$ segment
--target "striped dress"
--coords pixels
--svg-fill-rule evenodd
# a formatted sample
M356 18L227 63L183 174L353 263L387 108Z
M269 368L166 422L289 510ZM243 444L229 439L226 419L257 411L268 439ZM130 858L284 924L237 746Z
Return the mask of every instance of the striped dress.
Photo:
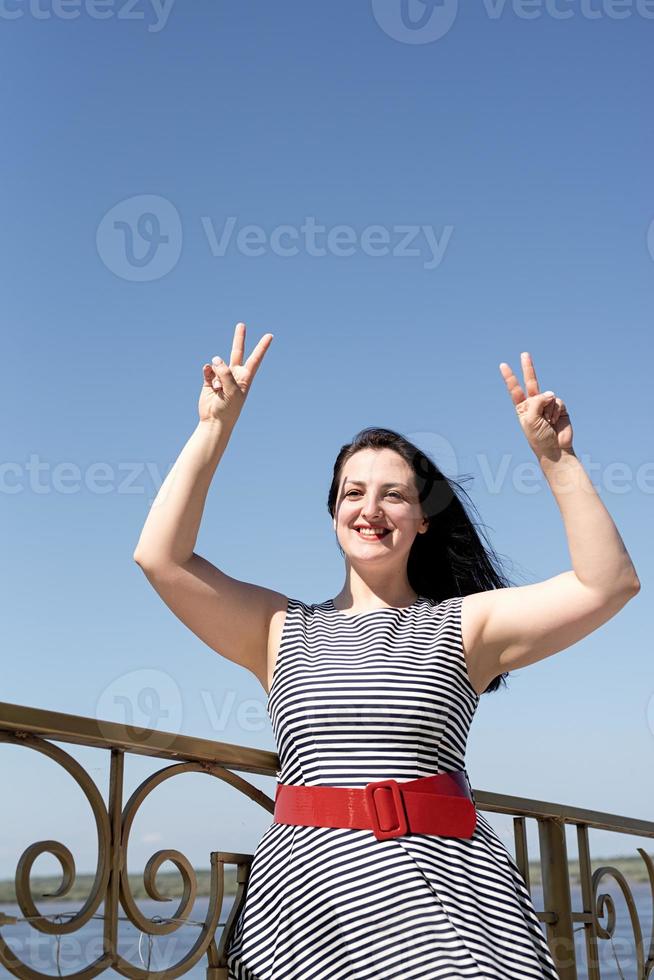
M480 811L471 840L416 833L381 841L368 829L310 827L271 823L260 839L253 858L245 902L226 953L230 980L402 980L559 978L526 885L513 858ZM280 762L276 781L298 785L364 787L367 782L392 778L399 782L465 767L466 741L480 699L469 680L461 640L461 596L437 602L421 595L410 605L349 614L338 611L330 599L313 605L290 597L267 704Z

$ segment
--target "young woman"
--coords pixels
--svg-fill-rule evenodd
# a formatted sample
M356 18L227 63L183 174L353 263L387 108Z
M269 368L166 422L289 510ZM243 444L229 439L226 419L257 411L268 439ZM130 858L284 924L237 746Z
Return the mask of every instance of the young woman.
M194 551L207 491L272 336L266 333L244 364L245 325L237 324L229 363L205 364L198 425L163 484L147 518L134 557L165 602L186 625L217 652L251 671L263 685L279 754L274 821L257 844L244 905L228 949L229 977L235 980L359 980L449 978L557 978L557 972L525 884L510 853L477 809L465 768L466 740L481 694L498 690L508 672L533 664L573 645L614 616L639 589L638 577L616 527L572 449L572 425L563 402L551 392L540 393L531 357L522 354L525 392L507 364L500 365L520 423L561 511L573 568L536 584L511 588L496 567L493 549L484 547L451 481L414 445L392 430L368 428L340 449L326 502L345 564L345 581L337 597L313 604L228 576Z

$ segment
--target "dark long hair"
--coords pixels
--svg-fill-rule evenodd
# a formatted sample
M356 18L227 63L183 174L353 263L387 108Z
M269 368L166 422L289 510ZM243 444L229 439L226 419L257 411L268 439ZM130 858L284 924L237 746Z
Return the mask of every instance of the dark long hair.
M416 593L438 602L448 598L492 589L509 587L511 583L503 573L499 559L483 531L484 544L459 495L463 494L470 499L460 483L444 474L429 456L399 433L386 428L368 427L361 430L351 442L342 446L336 459L327 504L330 515L334 517L343 466L354 453L364 449L393 449L412 467L423 514L429 520L428 531L417 535L408 556L407 575L411 586ZM495 677L482 693L494 692L507 681L508 671ZM476 509L470 500L471 509Z

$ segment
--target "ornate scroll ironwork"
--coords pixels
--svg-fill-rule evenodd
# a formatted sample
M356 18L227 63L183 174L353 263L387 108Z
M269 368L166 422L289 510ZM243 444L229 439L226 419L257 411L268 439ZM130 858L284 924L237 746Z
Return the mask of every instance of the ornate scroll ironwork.
M67 978L71 980L89 980L110 968L133 980L171 980L184 974L206 954L208 980L228 980L226 953L245 901L253 855L220 851L210 853L210 892L207 911L194 944L177 962L160 970L139 967L118 954L119 911L151 941L152 937L170 935L189 922L197 893L197 876L187 857L176 849L159 849L148 859L143 874L145 891L153 901L166 901L157 884L157 874L164 862L171 861L179 872L184 890L173 916L149 918L138 908L127 875L127 853L131 829L139 809L154 790L164 782L183 773L204 773L227 783L272 814L275 802L233 770L275 776L279 763L276 753L106 722L0 702L0 741L40 752L70 774L87 798L95 821L98 843L97 866L90 893L79 909L64 922L52 922L38 907L32 892L31 874L35 860L45 852L58 859L63 881L49 897L62 898L70 894L76 875L74 856L61 841L45 840L29 845L19 858L15 878L17 904L35 932L57 937L78 931L93 918L104 901L102 953ZM600 980L598 941L614 942L616 920L615 903L609 893L599 893L600 884L609 877L618 885L626 902L634 939L636 980L648 980L654 971L654 921L646 952L637 908L627 879L618 869L605 864L592 871L588 838L589 827L654 838L654 823L547 802L474 791L477 809L513 815L517 867L530 888L525 818L538 821L544 909L536 914L547 929L547 937L562 980L577 980L573 923L583 923L589 980ZM76 760L52 741L98 747L111 753L109 796L106 805L95 783ZM124 762L126 754L147 755L168 760L169 764L143 780L123 807ZM16 955L2 934L2 926L17 920L0 912L0 963L20 980L52 980L52 975L38 972ZM573 910L570 898L570 878L565 839L565 825L577 826L583 910ZM224 897L226 864L237 865L237 894L221 933L216 935ZM647 870L654 905L654 861L642 848L638 848Z

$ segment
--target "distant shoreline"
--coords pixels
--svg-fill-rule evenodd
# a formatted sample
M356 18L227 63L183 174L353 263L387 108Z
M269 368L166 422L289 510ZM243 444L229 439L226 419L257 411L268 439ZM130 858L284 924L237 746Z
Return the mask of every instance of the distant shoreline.
M83 901L89 896L95 877L95 873L77 875L74 885L67 894L56 899L51 899L44 894L55 892L61 884L61 876L32 876L31 881L31 891L35 901ZM645 883L649 880L645 863L640 856L622 856L609 858L597 858L590 863L593 871L602 866L611 866L623 874L629 885ZM158 890L167 898L180 900L182 891L182 885L179 873L175 871L161 871L156 878ZM128 874L129 885L135 900L150 900L143 883L143 873ZM197 897L208 897L210 893L210 869L194 869L197 882ZM14 879L5 879L0 882L0 901L17 905ZM237 890L235 865L225 865L225 895L235 895ZM539 862L529 862L529 884L541 887L542 882ZM571 887L580 884L578 860L570 860L569 865ZM608 884L611 879L607 878L603 884Z

